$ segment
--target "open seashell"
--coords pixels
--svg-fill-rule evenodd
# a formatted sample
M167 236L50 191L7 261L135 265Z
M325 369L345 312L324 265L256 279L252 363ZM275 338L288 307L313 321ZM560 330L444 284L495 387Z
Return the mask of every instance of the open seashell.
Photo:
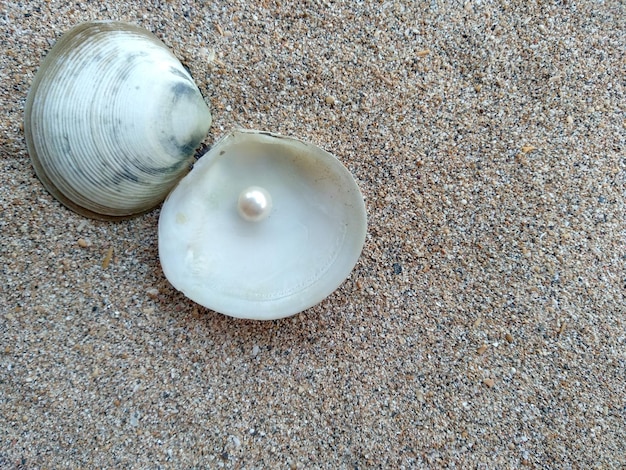
M259 131L235 131L225 137L196 162L190 173L182 179L163 204L159 222L159 251L162 268L170 283L192 300L211 309L234 317L269 320L293 315L318 303L330 294L347 278L360 256L366 233L366 212L362 195L350 172L332 155L313 145L294 139Z
M107 219L126 218L149 210L161 202L181 177L187 172L195 150L207 134L211 123L211 114L190 74L160 40L144 29L126 23L104 21L84 23L75 27L62 36L46 57L36 75L27 99L24 130L29 151L36 173L50 193L68 207L86 216Z

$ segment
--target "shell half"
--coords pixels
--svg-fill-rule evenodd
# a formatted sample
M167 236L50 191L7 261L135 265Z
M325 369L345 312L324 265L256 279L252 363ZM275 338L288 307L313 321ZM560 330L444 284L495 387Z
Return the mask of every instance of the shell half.
M189 174L183 178L163 204L159 222L159 254L163 271L172 285L194 301L208 308L233 317L269 320L293 315L320 302L342 284L352 270L360 255L366 235L366 212L362 195L350 172L331 154L313 145L279 135L255 131L235 131L223 138L206 154L198 160Z
M36 173L48 191L69 208L89 217L105 219L125 218L148 211L162 201L188 169L195 150L207 134L211 123L211 114L190 74L160 40L144 29L125 23L104 21L84 23L75 27L62 36L46 57L36 75L27 98L24 129L28 148Z

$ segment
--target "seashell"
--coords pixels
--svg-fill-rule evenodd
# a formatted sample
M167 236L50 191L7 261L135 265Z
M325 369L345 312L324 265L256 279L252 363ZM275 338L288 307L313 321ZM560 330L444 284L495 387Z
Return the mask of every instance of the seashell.
M293 315L318 303L334 291L348 276L359 258L366 236L366 212L362 195L350 172L332 155L314 145L271 133L247 130L231 132L196 162L191 172L182 179L163 204L159 221L159 255L164 274L172 285L194 301L208 308L233 317L269 320Z
M48 54L35 77L27 99L24 128L28 149L36 173L48 191L69 208L88 217L107 219L126 218L149 210L161 202L189 168L195 150L207 134L211 123L211 114L191 76L165 45L148 31L133 25L119 22L101 21L80 24L63 35Z

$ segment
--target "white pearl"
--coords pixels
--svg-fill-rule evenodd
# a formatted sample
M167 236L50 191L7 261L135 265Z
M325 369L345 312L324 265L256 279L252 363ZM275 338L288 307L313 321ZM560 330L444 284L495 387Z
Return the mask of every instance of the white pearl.
M263 188L255 186L251 186L241 192L238 199L237 209L241 217L248 221L254 222L258 222L266 218L270 213L272 209L272 200L268 191Z

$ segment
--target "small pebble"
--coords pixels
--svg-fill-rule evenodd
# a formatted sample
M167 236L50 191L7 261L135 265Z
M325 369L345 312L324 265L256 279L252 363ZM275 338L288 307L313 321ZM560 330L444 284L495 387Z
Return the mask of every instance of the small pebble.
M103 269L107 269L111 261L113 254L113 247L109 247L109 248L106 253L102 263L102 267Z
M146 290L146 292L147 296L152 299L157 299L159 294L159 290L155 288L150 288Z

